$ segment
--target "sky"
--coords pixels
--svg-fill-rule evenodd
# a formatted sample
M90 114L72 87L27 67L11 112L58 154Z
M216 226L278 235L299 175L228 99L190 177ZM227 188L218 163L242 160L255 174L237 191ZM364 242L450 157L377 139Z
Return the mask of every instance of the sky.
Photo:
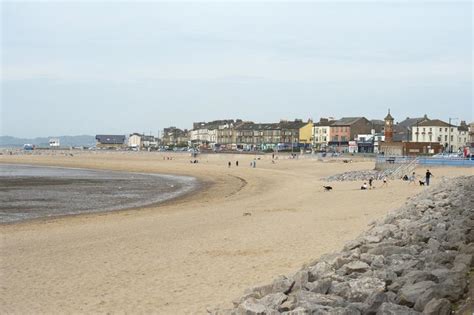
M90 1L5 1L1 3L1 82L0 135L24 137L94 134L126 134L134 132L156 133L166 127L192 128L192 122L237 118L259 122L269 122L296 118L317 120L321 117L365 116L370 119L383 119L389 107L396 121L424 115L446 121L452 117L454 123L473 120L473 64L472 1L376 1L250 2L170 2Z

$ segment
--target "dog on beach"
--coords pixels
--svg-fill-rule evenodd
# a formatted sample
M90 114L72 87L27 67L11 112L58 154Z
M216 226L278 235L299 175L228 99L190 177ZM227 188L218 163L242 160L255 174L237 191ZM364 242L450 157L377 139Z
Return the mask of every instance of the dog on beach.
M419 184L420 186L424 186L425 184L425 182L423 181L419 180Z
M324 186L322 187L326 190L324 191L331 191L333 188L330 186Z

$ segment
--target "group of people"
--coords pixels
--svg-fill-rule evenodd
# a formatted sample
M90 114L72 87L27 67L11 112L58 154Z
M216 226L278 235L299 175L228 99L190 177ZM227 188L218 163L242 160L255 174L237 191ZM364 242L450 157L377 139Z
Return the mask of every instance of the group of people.
M434 176L428 169L425 174L425 176L424 181L420 180L418 180L419 184L429 186L431 177ZM406 174L403 178L403 180L405 180L409 181L409 184L414 183L412 184L416 185L417 177L415 172L413 171L410 177L409 178Z
M369 185L368 186L366 182L364 182L360 189L363 190L371 189L376 188L373 185L374 178L372 176L368 181ZM387 178L385 177L384 176L382 187L387 186L388 184Z

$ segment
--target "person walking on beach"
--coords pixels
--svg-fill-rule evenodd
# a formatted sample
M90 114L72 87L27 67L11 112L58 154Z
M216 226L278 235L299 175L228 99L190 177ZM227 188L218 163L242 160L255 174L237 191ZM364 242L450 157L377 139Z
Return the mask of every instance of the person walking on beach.
M229 160L228 165L229 169L231 166L231 162Z
M409 184L413 183L414 184L416 185L415 180L416 180L416 176L415 172L412 172L412 173L409 179Z
M383 181L382 187L387 186L388 188L388 184L387 177L385 177L384 176Z
M368 182L369 182L369 189L372 189L374 187L372 185L373 181L373 177L371 177Z
M429 186L430 181L430 177L433 176L434 176L428 169L426 172L425 178L425 182L426 186Z
M237 168L239 164L238 159L235 163L235 164Z

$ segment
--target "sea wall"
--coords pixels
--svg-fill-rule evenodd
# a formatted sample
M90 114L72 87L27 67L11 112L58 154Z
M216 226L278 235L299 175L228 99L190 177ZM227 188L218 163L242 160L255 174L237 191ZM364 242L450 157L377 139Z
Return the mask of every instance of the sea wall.
M436 186L427 188L424 192L412 198L402 207L390 213L383 219L372 223L367 231L354 240L347 243L341 252L326 255L304 267L290 276L279 276L272 283L248 289L242 296L234 301L234 308L225 310L220 309L208 311L213 314L283 314L287 315L306 314L425 314L450 314L460 300L463 300L468 289L468 274L473 266L474 242L474 176L446 179Z

